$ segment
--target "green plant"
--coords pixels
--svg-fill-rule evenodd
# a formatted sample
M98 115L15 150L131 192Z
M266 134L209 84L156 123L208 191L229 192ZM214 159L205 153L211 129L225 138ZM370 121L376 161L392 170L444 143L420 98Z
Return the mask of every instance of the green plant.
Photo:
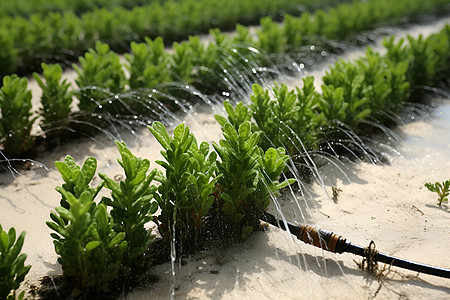
M34 139L31 135L31 130L36 117L33 117L31 100L32 96L30 91L27 88L27 79L18 77L17 75L13 75L3 77L3 85L0 90L0 107L2 116L0 120L0 139L3 143L4 150L5 154L17 157L28 155L35 148Z
M73 287L72 296L77 298L80 294L89 295L98 295L109 291L110 283L117 278L121 267L123 255L128 246L125 240L125 232L115 232L113 228L114 224L113 218L108 215L106 205L102 204L96 205L94 199L103 184L101 184L96 188L92 188L86 185L86 181L95 170L96 163L95 159L91 158L83 164L83 168L73 165L73 161L66 157L66 161L58 163L58 169L66 183L61 187L55 187L62 197L61 204L67 204L55 208L56 212L51 212L50 217L52 221L46 222L49 227L57 233L51 233L56 252L59 256L58 261L62 266L64 275ZM72 187L70 183L75 183ZM75 178L75 182L71 181Z
M16 69L18 61L18 52L14 45L14 40L8 31L2 28L0 31L0 43L2 46L2 50L0 53L0 66L1 74L9 74L13 73Z
M97 167L97 161L94 157L90 157L85 160L82 167L78 166L73 158L68 154L63 161L56 161L55 166L60 173L65 183L62 186L63 189L72 194L76 197L80 197L81 193L85 191L88 191L95 196L97 195L102 188L104 184L103 182L96 187L91 187L90 184L95 174ZM70 206L66 199L63 194L59 205L69 210Z
M299 154L300 150L305 147L309 148L314 147L316 136L316 127L318 126L319 120L314 111L314 108L317 104L319 94L314 90L314 77L305 77L303 80L303 85L302 89L290 90L284 84L280 86L277 83L273 89L273 99L270 97L269 90L265 90L260 86L255 83L252 87L253 93L250 97L251 102L250 107L252 115L258 127L263 133L260 145L263 149L267 149L271 147L284 147L288 152L292 156Z
M30 265L26 266L24 265L27 255L23 253L20 253L24 242L25 232L22 232L16 240L16 232L14 227L10 228L8 232L3 231L1 224L0 226L0 299L15 300L16 298L16 292L22 282L29 271L31 267ZM24 298L25 291L22 291L17 297L20 300ZM12 295L9 294L13 291Z
M217 164L218 173L222 174L218 180L219 188L218 193L219 207L226 216L221 226L227 229L232 235L231 239L244 239L258 226L263 213L269 206L271 197L277 195L278 190L295 181L294 179L289 179L280 183L278 180L288 158L283 148L269 148L265 153L258 146L261 131L251 132L251 123L247 121L241 124L238 130L221 116L215 119L221 124L224 138L218 144L213 142L214 148L221 159Z
M70 83L65 80L61 81L62 73L62 68L59 64L49 65L42 63L43 75L45 79L45 84L37 73L32 74L38 83L42 90L41 102L42 106L40 110L40 114L42 117L41 126L44 131L54 130L63 125L63 122L67 120L71 111L72 95L69 91Z
M162 83L168 82L170 78L169 76L168 67L169 62L168 57L164 50L164 43L162 38L160 37L153 40L146 38L146 43L136 43L132 42L131 45L132 54L124 54L129 63L128 68L130 73L129 82L130 89L148 88L152 88L156 87Z
M432 83L435 75L436 70L436 66L439 62L438 60L438 56L433 53L433 46L431 42L427 42L428 38L424 38L421 34L418 38L414 38L410 36L407 37L409 44L410 54L411 52L410 61L409 72L407 73L409 76L408 81L414 86L428 85Z
M431 183L425 183L425 188L426 186L428 190L432 192L436 192L438 195L438 205L441 206L442 202L447 202L448 200L448 196L450 192L450 180L447 180L441 183L437 182L433 184Z
M102 112L104 107L107 112L115 113L119 110L121 106L118 100L112 94L124 91L125 77L118 55L110 50L108 45L97 41L95 48L86 53L84 57L79 57L80 67L74 64L73 67L78 75L76 82L81 89L76 94L80 101L79 106L80 110L88 112L98 111Z
M168 244L175 238L180 252L191 252L197 248L199 239L205 224L205 219L212 205L214 198L212 193L216 183L220 176L213 177L216 167L216 160L217 156L215 152L210 152L209 143L203 142L199 145L187 126L180 124L174 129L173 138L169 135L164 125L156 121L148 128L164 149L161 153L166 161L155 161L165 169L165 174L156 178L161 183L158 188L159 195L155 195L161 209L161 215L157 217L159 231Z
M100 178L104 180L107 188L111 190L111 198L107 197L103 197L101 202L111 207L111 215L114 219L114 231L125 233L125 240L128 244L122 268L126 276L130 274L135 275L144 269L146 262L144 259L144 254L148 248L154 237L151 232L144 227L151 220L158 207L158 202L152 201L157 188L150 184L157 172L155 168L148 174L150 163L148 159L139 158L133 155L123 142L115 141L121 157L118 161L124 170L126 178L118 183L104 174L99 173Z

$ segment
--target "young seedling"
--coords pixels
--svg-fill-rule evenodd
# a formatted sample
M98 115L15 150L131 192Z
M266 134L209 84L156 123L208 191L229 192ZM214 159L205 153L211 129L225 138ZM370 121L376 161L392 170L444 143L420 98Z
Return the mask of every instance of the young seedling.
M425 188L426 186L428 190L432 192L436 192L438 195L438 205L441 206L443 202L447 202L448 200L448 196L450 192L450 180L446 180L446 181L441 183L437 182L433 184L431 183L425 183Z
M163 124L155 121L149 129L164 149L161 153L166 161L155 161L165 169L165 174L156 179L161 183L158 188L159 194L155 195L161 209L161 215L157 217L159 231L168 244L175 236L178 251L185 252L191 252L199 246L197 243L205 222L206 217L214 200L213 193L216 183L220 176L213 177L216 167L216 160L217 156L215 152L210 152L209 144L204 142L199 145L187 126L181 124L176 127L172 138L168 133Z
M278 190L296 181L292 178L279 184L278 180L288 158L283 148L269 148L265 153L258 146L261 131L251 132L251 123L247 121L241 124L237 131L231 123L222 123L223 119L219 117L218 120L221 124L224 138L218 144L213 142L213 146L221 159L217 164L218 172L221 176L218 181L219 187L218 192L219 206L226 215L222 226L229 229L233 239L243 240L259 225L260 219L269 206L271 197L277 195Z
M56 233L50 233L54 241L55 251L59 256L58 261L62 266L64 275L72 286L72 296L76 297L82 294L87 295L98 295L109 291L110 283L117 278L122 267L123 255L128 246L124 232L117 233L113 228L114 224L113 218L108 215L106 205L102 204L96 205L94 199L103 184L96 188L90 188L86 181L95 171L96 161L92 158L87 159L82 168L73 163L73 159L66 158L66 162L57 164L66 183L61 187L55 187L62 197L61 206L55 208L56 212L51 212L50 216L52 220L46 223ZM75 182L71 181L75 177Z
M56 167L60 173L65 183L62 186L65 190L71 193L76 197L79 197L83 191L89 191L93 194L94 198L102 188L104 184L104 181L96 187L91 187L90 184L95 174L97 167L97 161L94 157L90 157L85 160L82 167L78 166L73 158L68 154L63 161L56 161L55 164ZM59 205L69 210L70 206L66 199L63 194Z
M168 69L169 57L165 51L163 39L158 37L152 41L150 38L145 38L146 43L137 43L133 42L130 44L132 52L132 54L124 54L128 62L129 62L128 69L130 73L129 84L132 90L144 88L153 88L163 83L170 81L170 77Z
M73 64L73 67L78 75L76 82L80 89L76 94L80 101L79 106L80 110L87 112L92 112L96 111L101 112L105 110L111 113L117 113L121 106L118 99L113 97L113 93L123 92L125 84L125 77L119 57L116 53L112 52L107 44L96 42L95 49L91 49L84 56L79 58L80 66Z
M49 65L42 63L41 66L43 70L43 75L45 79L45 84L37 73L32 74L38 83L42 90L42 94L41 98L42 108L39 110L42 117L41 126L44 131L54 130L62 125L67 119L71 111L72 95L69 91L70 83L65 80L61 81L62 73L62 68L59 64Z
M118 232L124 232L128 247L124 257L123 270L126 277L131 273L135 275L144 269L148 260L144 261L144 254L155 236L143 226L153 219L153 215L156 211L158 207L157 201L152 201L156 192L156 187L150 184L157 173L156 169L151 170L149 174L150 160L140 158L133 155L124 142L115 141L121 157L118 161L124 170L126 176L124 181L117 183L106 175L101 173L98 174L105 182L107 188L111 190L111 197L103 197L101 202L112 207L111 215L114 219L114 229Z
M24 298L25 291L23 291L16 297L16 291L27 274L31 267L30 265L26 266L24 265L27 255L23 253L20 253L24 242L25 232L22 232L16 240L16 232L14 227L10 228L9 232L3 231L1 224L0 226L0 299L13 300L18 299L20 300ZM11 291L13 291L11 295Z
M3 77L3 85L0 90L0 108L1 112L0 125L0 139L3 143L5 153L9 156L18 157L25 156L32 152L34 147L34 139L31 135L31 130L36 117L33 117L31 100L32 96L30 91L27 88L27 78L20 78L16 74Z

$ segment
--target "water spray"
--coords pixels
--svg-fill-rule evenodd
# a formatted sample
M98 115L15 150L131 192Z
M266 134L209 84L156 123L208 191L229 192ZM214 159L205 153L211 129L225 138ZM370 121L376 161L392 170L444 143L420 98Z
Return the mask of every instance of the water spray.
M365 257L369 271L374 271L370 269L376 262L380 262L406 269L413 271L446 278L450 278L450 269L441 268L399 258L380 253L375 248L373 241L370 243L369 247L365 248L351 243L344 238L328 230L315 228L309 225L297 225L277 219L275 216L269 213L265 212L263 220L264 221L281 229L289 232L305 243L318 247L331 252L341 254L345 252L352 253L359 256Z

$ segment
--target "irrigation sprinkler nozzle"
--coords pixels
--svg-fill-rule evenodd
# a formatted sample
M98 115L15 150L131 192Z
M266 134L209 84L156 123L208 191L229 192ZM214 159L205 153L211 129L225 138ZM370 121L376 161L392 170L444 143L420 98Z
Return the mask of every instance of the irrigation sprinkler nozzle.
M427 274L446 278L450 278L450 269L436 267L383 254L382 253L370 251L370 259L366 248L352 244L344 238L328 230L322 229L318 229L309 225L295 225L284 220L281 220L269 213L265 212L262 221L266 222L279 228L289 232L305 243L318 247L331 252L340 254L346 252L365 257L374 262L380 262L406 269Z

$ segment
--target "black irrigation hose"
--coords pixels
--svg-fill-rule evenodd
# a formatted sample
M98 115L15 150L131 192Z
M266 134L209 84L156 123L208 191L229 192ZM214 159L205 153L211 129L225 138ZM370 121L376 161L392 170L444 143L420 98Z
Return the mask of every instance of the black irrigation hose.
M322 229L317 229L309 225L304 225L298 226L278 219L274 216L266 212L262 220L268 223L284 230L288 230L300 240L304 242L334 253L340 253L348 252L357 255L369 258L368 256L372 255L371 259L375 262L379 261L391 265L410 270L427 274L446 278L450 278L450 269L441 268L427 265L399 258L376 252L371 247L365 248L355 245L351 243L341 236L337 235L330 231Z

